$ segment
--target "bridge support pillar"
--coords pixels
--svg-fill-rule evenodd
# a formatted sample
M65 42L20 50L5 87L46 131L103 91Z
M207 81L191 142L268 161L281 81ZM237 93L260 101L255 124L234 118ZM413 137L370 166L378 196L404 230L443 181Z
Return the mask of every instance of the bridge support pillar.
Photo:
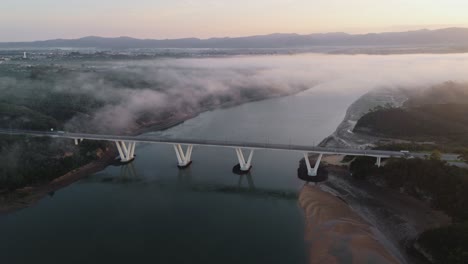
M244 156L243 152L241 148L235 148L238 159L240 167L240 170L246 172L250 170L252 166L251 165L252 160L254 152L254 149L250 149L249 158L248 156L247 162Z
M319 154L319 155L315 164L314 168L312 168L310 163L308 153L304 153L304 157L308 172L308 175L311 176L317 176L318 170L321 160L323 156L323 154Z
M121 162L125 162L123 163L129 162L133 160L135 156L135 150L136 142L135 142L115 141L119 154Z
M187 167L192 163L191 158L193 147L193 145L188 145L186 152L184 152L184 151L181 144L174 144L174 150L175 150L178 162L178 167L183 168Z
M82 138L80 139L75 138L74 141L75 145L79 145L79 143L80 143L84 140Z
M382 157L377 157L377 160L375 165L380 168L381 166L381 161Z

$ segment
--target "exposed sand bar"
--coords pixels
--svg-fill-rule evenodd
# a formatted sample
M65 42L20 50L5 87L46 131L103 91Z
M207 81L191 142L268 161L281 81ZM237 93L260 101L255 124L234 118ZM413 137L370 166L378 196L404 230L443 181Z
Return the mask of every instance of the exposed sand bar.
M322 191L317 187L306 185L301 191L299 197L299 203L305 214L306 220L306 231L305 238L309 245L310 263L402 263L388 251L385 248L378 240L378 236L372 226L362 219L359 215L352 211L347 204L332 194Z

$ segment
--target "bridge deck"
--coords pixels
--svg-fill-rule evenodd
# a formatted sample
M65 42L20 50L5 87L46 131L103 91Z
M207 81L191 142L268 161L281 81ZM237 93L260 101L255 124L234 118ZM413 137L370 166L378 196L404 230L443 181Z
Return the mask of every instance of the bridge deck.
M182 144L200 146L222 147L233 148L262 149L313 153L346 155L380 157L386 158L391 157L403 157L410 154L396 151L372 150L353 149L320 147L308 145L294 145L267 143L238 142L234 141L207 140L195 139L185 139L165 138L150 136L130 136L108 135L80 133L59 132L39 131L8 129L0 129L0 134L33 136L40 137L47 137L71 139L83 139L101 141L121 141L147 143L160 144Z

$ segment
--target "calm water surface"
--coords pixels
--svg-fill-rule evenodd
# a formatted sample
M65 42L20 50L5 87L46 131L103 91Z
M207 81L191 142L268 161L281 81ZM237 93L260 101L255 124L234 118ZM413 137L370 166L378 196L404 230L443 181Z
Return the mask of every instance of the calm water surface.
M245 263L305 263L308 257L304 243L304 220L296 199L297 192L303 183L296 178L296 172L302 153L266 151L255 151L251 175L239 176L232 173L232 167L238 162L233 149L199 147L194 149L192 167L182 171L177 168L174 150L170 145L138 145L136 162L126 166L109 168L59 191L30 208L0 217L0 263ZM197 117L167 131L152 133L160 136L173 137L219 139L300 144L316 144L333 132L344 116L346 109L360 94L351 95L344 93L340 95L312 89L297 95L245 104L237 107L204 113Z

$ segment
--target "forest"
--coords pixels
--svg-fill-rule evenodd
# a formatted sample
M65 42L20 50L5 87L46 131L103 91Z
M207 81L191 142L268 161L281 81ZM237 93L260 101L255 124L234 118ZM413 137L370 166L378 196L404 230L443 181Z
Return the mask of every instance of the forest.
M453 219L453 225L427 231L420 236L417 242L433 256L437 263L464 263L468 254L468 209L468 191L468 170L450 165L440 160L436 151L426 159L390 159L385 162L385 166L378 168L375 164L375 159L366 157L356 158L349 167L353 177L379 183L396 191L405 193L429 204L432 208L443 211ZM447 262L448 255L451 261Z
M402 139L415 142L432 142L435 148L443 148L458 152L463 152L463 148L468 147L468 84L448 82L441 85L435 86L429 89L409 92L410 96L403 106L398 108L392 107L381 107L373 109L359 119L354 129L354 132L376 135L383 137Z
M421 151L433 153L425 159L410 158L406 159L390 159L385 162L385 166L379 168L374 165L375 159L364 157L356 158L349 167L354 178L368 180L407 194L427 203L434 209L442 210L454 220L452 225L424 232L417 240L416 244L431 255L433 262L438 263L465 263L468 256L468 178L468 169L452 166L440 159L441 152L450 153L457 153L468 162L468 84L447 82L427 89L410 91L408 100L399 108L389 106L372 109L357 122L354 132L401 140L388 144L380 144L375 149Z

